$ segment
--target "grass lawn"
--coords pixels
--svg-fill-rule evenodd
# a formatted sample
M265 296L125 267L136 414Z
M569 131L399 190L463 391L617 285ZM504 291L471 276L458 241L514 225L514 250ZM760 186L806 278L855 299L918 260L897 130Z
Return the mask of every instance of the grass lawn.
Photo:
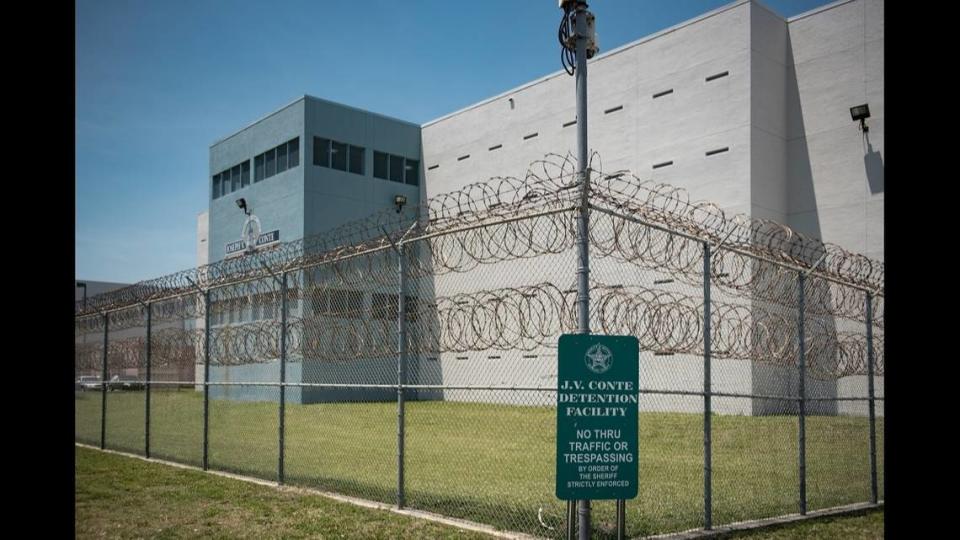
M75 530L77 538L198 538L452 538L483 539L489 536L380 510L367 509L317 496L276 490L270 487L167 466L77 447L75 454L76 472L76 515Z
M756 540L882 540L884 536L884 510L872 510L861 514L820 518L813 520L774 527L761 530L739 532L725 535L718 536L719 540L747 539Z
M406 492L407 506L542 536L562 536L564 504L554 496L555 412L553 408L444 401L406 402ZM396 403L287 404L285 468L287 483L315 487L389 503L396 503ZM790 416L713 416L714 525L792 513L798 511L797 418ZM634 536L702 527L703 502L703 431L701 414L640 413L640 495L626 505L628 534ZM814 509L870 500L867 418L834 416L807 418L808 508ZM275 480L278 460L278 414L276 402L210 401L210 467ZM153 457L199 465L202 453L202 393L190 389L164 390L151 393L151 452ZM107 448L144 453L144 394L136 392L111 392L107 399ZM99 445L100 421L100 393L76 393L76 440ZM593 523L601 535L614 531L614 501L595 501ZM263 399L277 398L276 388L263 388ZM878 446L878 470L882 487L882 445ZM878 437L882 437L882 419L878 419ZM540 525L538 512L549 528Z

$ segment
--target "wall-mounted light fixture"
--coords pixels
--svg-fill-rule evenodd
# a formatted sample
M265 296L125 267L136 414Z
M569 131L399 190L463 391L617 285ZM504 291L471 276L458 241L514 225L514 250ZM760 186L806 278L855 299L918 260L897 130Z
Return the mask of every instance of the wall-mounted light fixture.
M870 117L870 112L867 104L855 106L850 108L851 117L855 122L860 121L860 129L864 132L868 132L869 128L865 125L865 120Z
M251 213L248 209L247 204L244 198L236 199L236 203L239 208L243 210L246 215L250 215Z
M407 198L402 195L396 195L394 198L394 203L397 209L397 213L401 212L403 207L407 202Z

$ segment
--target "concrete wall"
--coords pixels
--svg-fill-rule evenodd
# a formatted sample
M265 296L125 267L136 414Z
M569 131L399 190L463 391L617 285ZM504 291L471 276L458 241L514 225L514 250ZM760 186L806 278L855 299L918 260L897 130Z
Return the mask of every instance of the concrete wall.
M790 159L788 225L800 231L877 259L883 260L883 205L884 191L883 164L884 104L883 81L884 65L883 0L852 0L838 2L790 19L788 23L791 77L788 106L789 152ZM866 121L870 132L865 137L850 118L849 107L869 103L871 118Z
M638 175L689 188L698 198L707 198L725 207L748 208L750 200L749 168L750 122L750 3L740 1L589 60L589 147L601 153L603 170L630 169ZM523 176L529 163L549 152L564 154L575 149L576 127L562 125L575 119L575 80L561 71L423 125L427 196L458 189L470 183L501 175ZM706 151L729 146L730 151L707 158ZM672 166L652 170L653 164L673 160ZM705 78L726 71L730 75L707 82ZM654 99L653 95L669 89L674 93ZM536 138L523 139L536 132Z
M212 176L245 160L251 160L251 185L215 200L211 198L209 212L209 262L215 262L225 258L227 244L241 239L243 225L247 217L236 204L237 199L244 198L250 211L259 218L263 232L279 229L281 243L302 238L304 227L303 201L305 160L304 143L304 98L297 101L212 145L210 149L210 170L207 182L211 183ZM253 181L254 156L300 136L300 165L258 182Z
M305 164L304 205L301 211L304 216L304 234L308 236L326 231L344 223L356 220L386 209L394 209L394 195L407 196L407 210L413 210L419 202L420 187L390 181L373 177L373 153L378 151L421 161L420 127L414 124L309 96L305 97L305 146L303 155ZM365 148L364 175L349 172L313 165L313 140L315 136L350 144ZM421 163L419 185L423 184L423 167Z
M126 287L132 285L126 283L106 282L86 280L75 280L75 284L86 283L86 296L88 299L99 294ZM84 295L84 288L76 285L75 290L75 301L82 302Z

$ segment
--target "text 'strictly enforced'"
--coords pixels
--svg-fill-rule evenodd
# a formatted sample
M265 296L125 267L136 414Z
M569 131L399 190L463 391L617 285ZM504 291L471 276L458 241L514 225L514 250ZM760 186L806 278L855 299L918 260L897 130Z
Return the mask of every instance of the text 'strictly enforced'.
M580 334L569 334L560 336L558 350L556 493L558 498L564 500L591 499L633 499L638 490L638 397L639 345L636 337Z

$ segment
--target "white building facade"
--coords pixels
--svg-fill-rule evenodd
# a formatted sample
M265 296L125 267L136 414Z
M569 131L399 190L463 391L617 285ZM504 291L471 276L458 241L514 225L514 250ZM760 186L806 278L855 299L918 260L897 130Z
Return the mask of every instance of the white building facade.
M728 212L777 221L796 231L883 261L883 52L883 0L842 0L786 20L756 0L740 0L589 60L589 147L600 154L604 171L628 169L641 178L668 183L688 190L692 199L712 201ZM549 152L564 154L576 150L574 79L560 71L427 123L422 128L426 197L498 175L523 175L527 164ZM850 116L850 107L869 104L868 133L864 134Z

